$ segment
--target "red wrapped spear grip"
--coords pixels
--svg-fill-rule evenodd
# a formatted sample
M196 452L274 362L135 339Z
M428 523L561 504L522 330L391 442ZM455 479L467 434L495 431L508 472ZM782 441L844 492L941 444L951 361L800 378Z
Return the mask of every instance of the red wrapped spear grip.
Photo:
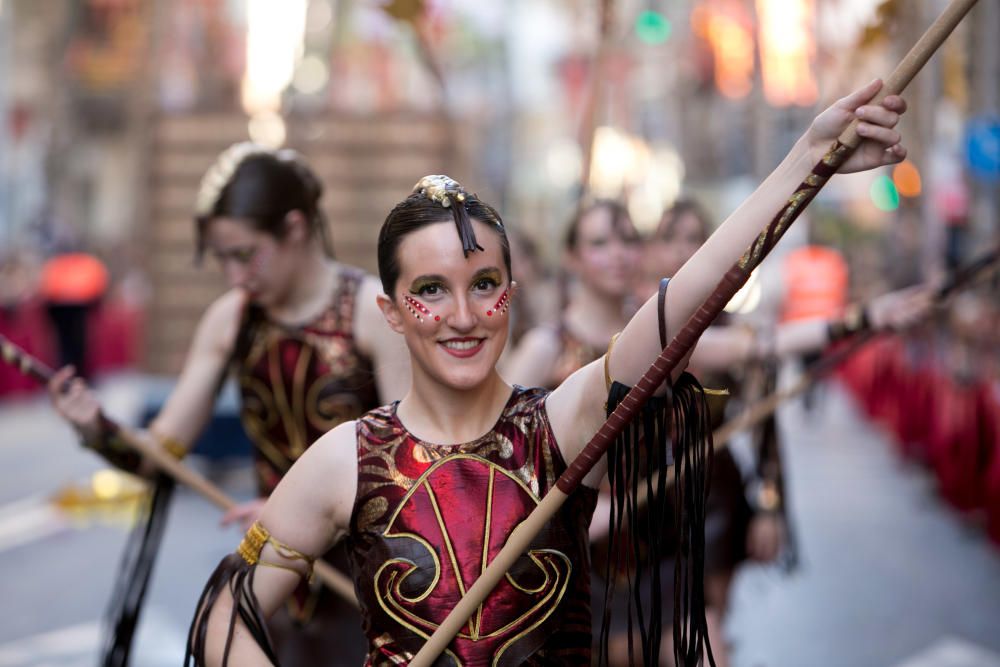
M846 130L741 258L724 276L713 293L691 318L609 417L605 423L528 517L512 531L505 545L410 663L411 667L429 667L442 652L519 557L526 551L532 540L558 510L568 496L605 453L608 447L653 393L666 379L739 289L796 218L861 143L854 121ZM869 104L876 104L886 96L900 93L975 4L977 0L953 0L946 9L904 58L884 84L878 96Z
M123 443L150 461L161 472L189 487L221 509L229 510L238 504L216 486L166 451L135 432L123 427L102 414L101 419L107 432L116 432ZM44 384L48 383L54 374L54 370L38 359L28 353L0 334L0 359L14 366L22 373ZM321 560L316 560L314 567L315 574L324 584L341 597L357 606L357 601L353 584L348 577Z

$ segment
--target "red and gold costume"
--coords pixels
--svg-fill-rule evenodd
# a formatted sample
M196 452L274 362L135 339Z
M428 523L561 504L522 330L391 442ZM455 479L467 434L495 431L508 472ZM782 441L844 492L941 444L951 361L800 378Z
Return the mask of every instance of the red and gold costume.
M352 333L356 296L364 274L357 269L343 268L338 275L339 284L328 308L313 321L295 329L264 318L250 318L247 344L237 346L242 423L254 446L255 465L260 495L269 495L298 457L322 435L342 422L355 419L379 404L371 361L357 346ZM357 613L350 605L324 592L317 581L311 585L303 583L289 600L288 615L276 614L269 626L283 664L308 664L335 646L343 658L360 661L363 651ZM323 558L345 572L348 568L344 545L338 545Z
M427 444L408 432L396 416L396 403L373 411L358 420L358 489L351 522L349 549L369 644L367 666L406 664L494 557L512 531L540 501L566 467L556 443L545 410L546 390L516 387L492 431L471 442L452 445ZM587 528L596 502L596 490L581 486L489 597L440 659L439 664L466 665L523 665L590 664L591 633Z
M314 321L298 328L290 328L265 319L253 328L252 339L244 358L238 360L242 423L254 445L258 482L261 495L269 495L286 472L311 443L342 422L354 419L379 404L371 360L359 350L353 336L353 323L356 293L364 275L358 270L344 268L339 275L339 286L329 308Z

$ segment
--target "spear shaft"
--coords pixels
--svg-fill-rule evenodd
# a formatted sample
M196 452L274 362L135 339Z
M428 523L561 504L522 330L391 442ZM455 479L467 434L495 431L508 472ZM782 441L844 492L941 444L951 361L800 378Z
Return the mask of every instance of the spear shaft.
M725 274L713 293L691 318L624 399L528 517L512 531L505 545L411 661L411 667L430 667L520 556L526 551L532 540L562 505L652 394L669 376L704 331L718 315L788 228L830 178L846 161L861 142L856 120L844 132L737 263ZM974 5L977 0L953 0L950 4L910 51L886 81L873 105L889 94L899 94Z
M125 444L151 462L161 472L189 487L215 505L225 511L236 507L237 503L219 488L193 469L179 461L162 448L151 442L146 437L111 420L102 413L101 418L105 432L115 432ZM25 375L46 385L56 372L43 362L25 351L0 334L0 359L14 366ZM346 576L322 560L316 560L314 568L315 575L335 593L355 606L358 605L353 584Z

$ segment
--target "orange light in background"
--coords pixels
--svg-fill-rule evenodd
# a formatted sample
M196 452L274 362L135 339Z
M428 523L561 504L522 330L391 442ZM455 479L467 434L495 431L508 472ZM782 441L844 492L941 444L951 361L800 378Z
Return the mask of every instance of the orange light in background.
M727 97L735 99L744 97L751 92L753 84L754 58L754 43L750 18L740 2L731 0L713 0L696 6L691 13L692 32L709 42L713 54L715 83L720 93Z
M911 162L907 160L898 164L892 171L892 179L900 196L912 198L919 196L922 191L922 180L918 168Z
M815 19L813 0L757 0L756 6L759 23L762 77L766 99L775 106L809 106L817 100L817 87L811 68L815 55L814 27Z

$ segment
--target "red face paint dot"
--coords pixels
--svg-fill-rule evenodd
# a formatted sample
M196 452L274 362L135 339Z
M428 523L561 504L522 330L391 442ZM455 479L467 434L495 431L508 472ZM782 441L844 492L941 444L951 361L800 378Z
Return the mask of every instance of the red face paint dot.
M435 321L440 321L440 316L435 316Z
M488 310L486 314L488 315L486 316L492 316L493 312L492 310Z

